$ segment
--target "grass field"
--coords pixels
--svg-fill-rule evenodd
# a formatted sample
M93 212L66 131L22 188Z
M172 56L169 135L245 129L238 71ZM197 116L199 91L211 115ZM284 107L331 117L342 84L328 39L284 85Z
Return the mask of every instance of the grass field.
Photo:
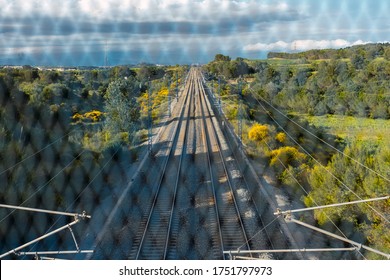
M373 144L386 145L390 145L390 120L378 119L360 118L348 116L327 115L325 116L317 116L299 115L304 119L314 126L326 128L325 129L330 133L338 136L342 138L347 142L358 141L369 142Z

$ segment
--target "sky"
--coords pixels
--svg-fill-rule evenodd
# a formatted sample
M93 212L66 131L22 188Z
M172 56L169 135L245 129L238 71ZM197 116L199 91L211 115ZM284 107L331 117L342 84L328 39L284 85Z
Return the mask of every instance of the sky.
M30 0L0 0L0 65L69 66L108 66L139 63L176 64L206 63L214 58L215 54L220 53L231 57L263 58L271 51L302 51L310 49L341 48L361 44L390 41L390 1L386 0L261 0L234 1L218 0L189 1L185 0Z

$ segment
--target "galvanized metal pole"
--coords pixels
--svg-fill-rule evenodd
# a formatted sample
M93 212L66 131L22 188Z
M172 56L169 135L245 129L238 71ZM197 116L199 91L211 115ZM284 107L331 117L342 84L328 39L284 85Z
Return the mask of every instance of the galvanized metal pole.
M390 199L390 196L384 196L386 197L382 197L369 199L354 201L347 202L343 203L339 203L326 205L311 207L299 209L290 210L282 211L279 208L276 213L275 211L274 214L274 215L278 215L289 214L299 212L314 210L327 208L334 207L349 205L363 203L377 201L383 200Z
M359 250L362 248L366 250L370 251L385 257L390 260L390 255L375 249L362 244L346 238L340 236L319 228L295 219L291 217L289 217L285 219L287 220L285 221L290 221L295 223L306 227L313 230L324 234L330 236L334 238L353 245Z
M220 115L222 115L222 111L221 96L221 84L220 77L218 77L218 107Z
M324 252L345 251L355 251L358 249L355 247L352 247L348 248L311 248L291 249L283 249L263 250L237 250L223 251L224 254L233 254L235 255L255 253L286 253L307 252Z
M81 213L83 214L66 212L47 210L34 208L18 206L2 204L0 204L0 208L5 208L19 210L44 213L50 214L61 215L76 217L78 217L83 219L87 218L90 219L91 217L90 215L86 215L86 213L85 212Z
M176 70L176 99L178 99L178 96L179 88L178 85L179 87L178 83L179 85L178 78L178 73Z
M243 116L242 112L243 108L242 101L242 87L241 80L240 78L238 83L239 99L238 116L238 130L239 142L241 148L242 146L242 126Z
M171 117L171 102L170 87L170 78L168 78L168 117Z
M212 81L211 92L213 100L214 105L215 103L215 81L214 80Z
M51 255L76 254L85 254L92 253L95 251L93 250L70 250L64 251L58 250L60 251L45 251L27 252L20 252L16 253L20 256L35 255Z
M76 238L71 227L69 225L68 227L71 234L76 247L77 251L80 251L80 249L77 242Z
M152 102L151 104L152 85L149 77L148 99L148 151L151 156L152 152L152 115Z

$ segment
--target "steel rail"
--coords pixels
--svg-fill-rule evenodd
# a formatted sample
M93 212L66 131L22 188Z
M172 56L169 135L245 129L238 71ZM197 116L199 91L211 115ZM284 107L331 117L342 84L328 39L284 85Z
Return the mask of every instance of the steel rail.
M231 177L227 169L224 157L223 158L221 144L219 139L217 136L217 132L214 123L210 120L212 131L216 140L218 148L218 153L221 159L221 162L226 176L229 189L232 196L233 204L236 212L240 227L241 227L245 243L246 244L248 249L250 249L250 247L245 227L244 226L238 205L237 204L236 196L234 193L231 181L232 181ZM210 110L205 100L206 97L205 92L200 79L198 79L198 86L201 92L200 96L201 102L205 104L201 106L203 115L204 118L204 105L210 117L211 115ZM209 140L208 143L210 146L210 139L209 132L207 135Z
M168 223L168 227L167 234L164 251L164 255L163 259L165 260L167 257L169 240L171 229L171 225L172 223L174 210L176 202L177 192L181 173L181 169L183 160L185 154L186 148L187 132L189 127L191 110L191 95L190 97L190 102L188 108L188 115L184 132L183 146L182 146L178 169L177 172L176 180L174 189L173 198L170 214L170 217Z
M150 227L151 221L152 216L160 193L163 180L166 174L166 169L168 165L169 160L173 154L174 150L173 147L177 145L178 138L180 133L180 129L182 124L186 107L185 105L188 103L188 99L191 103L191 100L188 93L190 92L192 85L190 82L187 89L187 93L181 109L180 116L179 120L176 126L174 136L172 141L172 145L170 147L168 155L165 160L163 169L160 177L158 183L158 187L152 203L152 205L145 226L137 252L135 259L139 259L144 244L148 229ZM187 109L188 113L189 115L189 109Z
M249 187L249 185L245 176L242 176L243 182L244 180L244 185L248 191L250 195L250 199L251 203L256 210L261 222L263 225L265 224L260 214L260 212L256 204L253 200L253 197L252 192ZM264 228L264 231L270 244L273 249L274 245L266 228ZM230 148L231 151L234 158L237 158L237 153L236 149L234 149ZM218 111L219 116L224 119L225 122L228 122L226 118L223 113L223 112ZM241 174L245 174L244 173L241 166L238 161L237 163L237 167ZM214 97L210 96L210 91L207 92L206 95L213 100L212 104L214 103L215 99ZM230 147L231 145L231 141L227 138L226 138L228 146ZM213 107L213 105L210 106ZM234 131L233 134L234 136Z
M214 183L214 178L212 168L211 158L209 148L209 140L206 135L207 133L207 127L202 106L199 106L202 108L201 110L203 114L202 115L202 120L203 126L201 126L202 132L202 137L205 144L205 148L207 156L208 161L207 161L210 174L210 179L212 188L212 192L214 201L214 205L216 216L216 220L218 228L219 235L219 239L221 243L222 251L222 258L224 258L223 252L224 250L224 245L222 232L220 218L218 209L218 202L216 193L216 189ZM200 102L200 93L198 96Z
M103 228L96 239L98 241L94 244L98 244L102 241L104 233L107 232L108 228L110 224L113 220L119 207L124 201L128 196L126 195L132 188L134 184L134 180L141 174L144 168L147 161L151 158L147 152L143 157L143 158L134 174L119 198L117 203L114 208L111 212L105 223ZM141 238L144 230L142 225L139 230L135 237L136 241L132 244L128 257L133 259L135 254L138 252L139 238ZM176 130L178 123L175 118L169 118L163 122L162 126L165 126L172 121L174 124L173 130ZM184 109L185 102L182 99L180 94L180 98L177 102L178 111L181 113ZM158 141L161 137L162 132L165 130L161 128L154 139L154 142ZM151 202L147 202L144 208L146 213L150 211L150 207ZM170 135L173 133L170 133L168 142L173 142L174 135ZM143 215L140 224L144 224L145 219L145 215ZM172 149L168 144L168 150ZM152 198L154 196L154 192L151 195ZM166 159L164 164L164 161L162 165L166 164ZM182 90L185 91L185 89Z

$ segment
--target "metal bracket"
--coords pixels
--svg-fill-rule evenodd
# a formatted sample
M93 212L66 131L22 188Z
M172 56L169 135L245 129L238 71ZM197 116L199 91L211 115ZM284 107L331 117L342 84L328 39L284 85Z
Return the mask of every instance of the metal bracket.
M80 251L77 241L73 232L72 228L68 225L68 228L71 234L75 244L76 248L78 252Z
M1 259L9 255L14 254L17 256L24 255L32 255L39 256L38 252L17 252L22 249L27 247L35 243L59 232L67 228L69 229L71 233L77 249L77 251L72 253L77 253L81 252L78 245L74 233L70 227L76 224L82 220L91 218L91 216L86 214L85 210L81 214L77 213L73 213L54 211L41 209L7 205L0 204L0 207L26 211L37 212L51 214L67 216L72 216L75 220L61 227L51 231L31 241L24 244L5 253L0 255L0 259ZM53 253L60 254L61 250ZM90 252L92 251L87 251Z

